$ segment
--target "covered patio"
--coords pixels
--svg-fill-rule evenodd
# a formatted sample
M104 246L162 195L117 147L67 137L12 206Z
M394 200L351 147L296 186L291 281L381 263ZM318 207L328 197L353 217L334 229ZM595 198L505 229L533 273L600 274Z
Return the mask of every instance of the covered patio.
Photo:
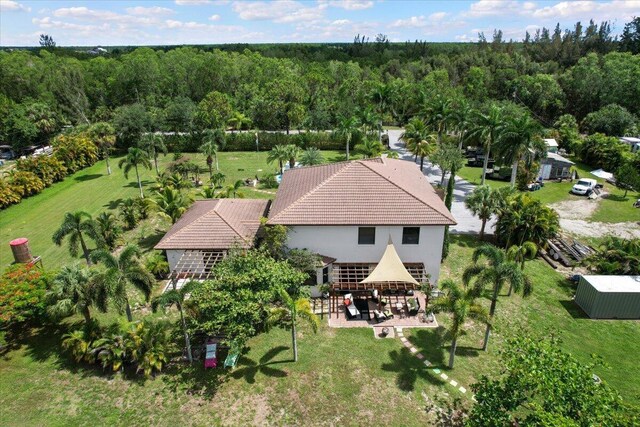
M329 295L329 325L335 327L363 327L377 325L395 327L438 327L434 316L426 309L430 297L422 291L429 288L429 280L422 263L403 264L390 238L386 250L378 263L337 263L333 265L332 278Z

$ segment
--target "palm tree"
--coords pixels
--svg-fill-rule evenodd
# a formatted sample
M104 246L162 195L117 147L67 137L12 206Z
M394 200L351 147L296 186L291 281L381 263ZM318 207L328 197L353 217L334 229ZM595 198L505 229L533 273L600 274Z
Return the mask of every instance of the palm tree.
M216 169L217 173L219 170L219 166L217 154L219 150L225 143L226 135L222 129L217 129L213 130L205 130L204 143L200 146L200 150L206 157L206 162L209 170L210 180L213 174L212 165L215 158Z
M536 244L530 241L527 241L520 245L513 245L507 249L507 257L510 261L514 261L520 265L521 270L524 270L525 265L525 261L534 259L537 254L538 248Z
M186 298L191 293L198 282L190 281L179 289L171 289L156 297L152 301L152 308L153 312L157 311L158 307L168 307L175 304L180 314L181 323L187 352L187 356L190 363L193 362L190 339L186 322L183 309Z
M238 130L242 130L244 127L249 128L252 122L251 119L246 116L241 112L235 111L229 119L228 118L227 124L231 127L232 131Z
M67 211L60 227L53 233L52 240L56 245L60 246L65 237L68 237L69 252L75 258L78 254L78 246L82 248L83 255L88 265L91 265L90 253L85 241L85 235L97 242L100 242L100 238L93 220L90 214L84 211L76 211L72 213Z
M283 174L283 166L284 162L289 161L289 152L287 146L283 145L275 145L269 152L267 156L267 163L270 164L276 162L278 162L280 174Z
M297 336L296 331L298 319L304 319L311 327L315 333L318 329L320 322L317 316L314 314L308 299L304 298L293 299L284 289L279 289L278 294L279 299L282 305L271 310L268 321L269 325L279 324L291 328L294 362L298 360Z
M441 96L437 96L427 104L423 111L426 123L436 129L438 145L442 142L442 136L446 133L448 126L452 123L454 115L454 111L450 100Z
M371 130L379 129L380 121L379 117L376 114L371 108L367 108L363 110L360 110L359 115L359 120L363 128L363 134L367 136Z
M395 95L393 86L381 83L374 87L370 94L371 101L375 104L379 120L378 133L379 140L381 143L382 129L382 117L388 108L392 109L394 95ZM395 116L394 110L390 112Z
M458 135L458 149L462 150L463 143L467 138L469 132L473 127L473 118L477 112L469 105L469 103L463 100L464 101L459 101L451 116L451 123Z
M486 172L488 165L488 161L491 154L491 149L494 144L500 137L505 127L505 121L503 117L503 110L497 104L492 104L486 113L475 113L475 127L471 130L470 135L476 136L483 141L484 147L484 158L481 185L485 185Z
M495 229L499 242L504 243L504 247L509 248L514 243L521 245L526 241L530 241L539 246L543 245L546 240L554 236L557 232L559 228L559 217L556 211L543 204L540 200L535 199L526 193L518 193L508 197L506 201L500 203L504 205L499 207L498 218Z
M140 197L144 198L143 190L139 172L139 165L148 169L152 168L148 153L140 148L131 147L128 149L128 153L118 164L119 168L123 168L125 178L128 179L128 175L132 168L135 169L138 184L140 192Z
M300 163L304 166L310 166L317 165L323 163L324 159L322 155L321 151L314 147L310 147L301 154L300 159Z
M121 312L124 307L129 323L133 320L129 301L128 288L133 287L142 293L145 297L145 301L149 301L151 293L155 280L152 274L141 264L140 260L141 252L138 246L129 244L116 256L107 251L101 250L95 251L91 256L94 262L102 262L105 268L97 273L95 279L97 284L106 287Z
M452 339L448 367L453 369L455 353L457 346L457 339L464 334L463 327L468 318L478 321L484 324L489 324L489 314L485 308L475 301L480 296L481 290L459 285L451 279L440 282L440 287L446 294L437 298L432 303L432 310L437 313L441 312L450 313L452 317L452 323L449 332Z
M177 221L188 208L191 202L191 201L188 197L183 195L180 191L166 186L163 190L157 192L155 203L160 212L170 218L174 225Z
M474 188L473 192L465 199L465 206L475 215L481 219L482 223L480 233L480 240L483 240L486 223L496 212L497 202L495 194L488 185L482 185Z
M466 269L463 274L463 282L467 285L475 278L475 287L485 289L490 286L488 296L491 301L489 316L493 319L495 312L499 293L506 283L516 292L522 291L523 296L526 297L530 295L532 291L532 286L531 282L528 278L520 269L517 263L508 260L506 252L492 245L486 244L477 248L473 253L473 260L474 264ZM491 325L487 324L483 346L483 350L487 350L491 329ZM484 265L478 264L478 262L483 256L488 260Z
M133 229L138 222L139 218L138 210L134 199L128 198L123 200L119 205L120 216L125 225L127 229Z
M223 185L226 179L226 175L220 172L216 172L211 178L211 185L215 188L221 188Z
M86 325L91 322L90 308L94 306L98 308L101 312L106 312L107 308L108 296L106 289L92 280L94 271L87 268L82 268L76 265L63 266L53 281L52 288L46 293L52 302L48 309L49 313L55 316L66 316L76 313L80 314L84 317Z
M423 171L424 159L425 157L429 157L433 155L437 151L438 147L434 142L431 134L429 139L418 142L414 144L410 144L409 147L411 153L420 158L420 170Z
M164 137L162 135L150 132L144 135L140 143L140 147L149 154L150 158L153 158L156 172L157 175L160 175L158 164L158 156L161 151L165 156L167 153L167 148L164 141Z
M293 144L289 144L285 146L286 152L287 150L289 165L290 169L293 169L295 167L296 159L300 156L302 152L300 148L297 146Z
M89 130L89 134L92 140L104 157L105 157L108 175L111 175L111 169L109 161L109 154L116 141L115 131L112 125L106 122L99 122L92 125Z
M384 145L380 141L366 138L361 144L356 144L354 148L356 152L362 154L366 158L372 158L379 157L385 149Z
M159 279L163 278L170 271L170 267L165 256L162 252L158 251L154 251L145 261L145 266L149 272Z
M238 180L233 184L229 185L225 190L225 197L230 198L244 198L244 193L240 191L244 184L242 180Z
M357 118L353 117L349 117L347 118L342 118L339 122L337 128L333 131L337 136L345 139L346 145L346 160L349 161L349 155L350 145L354 137L358 133L359 124Z
M414 153L416 146L422 142L435 143L436 139L424 121L417 117L415 117L410 120L405 128L405 131L400 135L400 139L404 142L408 150L415 155L415 159L417 161L418 155Z
M504 160L512 163L512 170L510 182L512 188L515 186L518 164L520 160L526 157L529 161L526 163L530 164L532 160L544 153L545 149L540 137L541 127L538 122L525 113L508 120L496 147L497 151Z
M95 218L95 223L97 231L106 247L110 250L114 249L122 233L122 229L115 215L110 212L102 212Z

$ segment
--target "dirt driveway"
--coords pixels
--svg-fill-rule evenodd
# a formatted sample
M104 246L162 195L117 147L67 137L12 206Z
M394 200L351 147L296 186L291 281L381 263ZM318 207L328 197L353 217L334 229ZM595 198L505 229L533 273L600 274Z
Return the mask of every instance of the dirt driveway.
M578 236L593 237L603 237L611 235L626 238L640 238L640 224L633 222L613 223L593 222L583 219L588 218L596 211L601 199L591 200L585 198L578 200L570 200L548 205L552 208L557 211L560 217L560 225L563 230L567 232Z

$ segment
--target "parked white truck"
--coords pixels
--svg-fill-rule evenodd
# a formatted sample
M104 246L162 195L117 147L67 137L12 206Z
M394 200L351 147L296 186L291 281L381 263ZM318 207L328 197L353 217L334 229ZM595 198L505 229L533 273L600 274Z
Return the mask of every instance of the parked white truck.
M597 182L595 179L582 178L584 179L579 179L577 183L572 187L571 192L578 195L588 195L596 188Z

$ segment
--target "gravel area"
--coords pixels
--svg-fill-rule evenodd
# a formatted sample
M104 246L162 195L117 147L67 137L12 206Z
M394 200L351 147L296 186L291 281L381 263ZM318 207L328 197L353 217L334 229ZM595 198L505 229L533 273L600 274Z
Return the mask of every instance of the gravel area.
M601 199L592 200L585 198L580 200L570 200L548 205L559 213L560 219L560 225L563 231L579 236L600 238L598 237L615 236L625 238L640 238L640 225L634 222L614 223L605 223L588 221L584 219L589 217L595 212Z

